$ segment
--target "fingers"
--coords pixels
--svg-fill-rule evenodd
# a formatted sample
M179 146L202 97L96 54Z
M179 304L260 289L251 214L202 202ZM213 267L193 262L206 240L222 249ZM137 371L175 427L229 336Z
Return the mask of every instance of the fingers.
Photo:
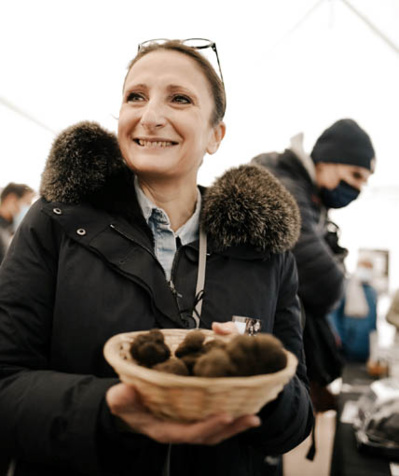
M255 428L261 425L261 421L258 416L252 415L247 415L234 420L231 424L226 427L220 432L213 435L206 441L204 441L204 444L211 445L215 445L220 443L226 439L230 438L242 432L250 429Z
M107 391L106 400L112 414L118 417L133 431L144 434L161 443L214 445L241 432L260 425L260 419L254 415L248 415L235 419L227 415L215 415L201 421L192 423L183 423L164 420L155 416L144 407L136 390L131 386L121 383L112 387Z
M237 334L239 333L235 323L233 321L229 321L227 322L213 322L212 325L212 330L217 334L224 335L233 334Z
M218 415L199 422L191 423L182 423L170 421L158 420L154 423L149 425L143 430L146 434L160 443L186 444L202 444L215 433L219 433L232 421L231 417Z
M160 443L187 444L195 444L214 445L243 431L259 426L261 422L257 416L249 415L234 420L230 417L226 415L218 415L196 423L186 423L160 422L156 425L146 429L146 434Z

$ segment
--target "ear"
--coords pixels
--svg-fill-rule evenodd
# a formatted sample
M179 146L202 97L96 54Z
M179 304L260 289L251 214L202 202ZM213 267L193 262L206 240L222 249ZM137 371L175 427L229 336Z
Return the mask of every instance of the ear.
M376 160L375 157L371 159L370 167L370 171L372 175L375 171Z
M206 152L211 155L215 153L218 149L222 140L223 140L226 131L226 127L224 122L221 122L214 126L207 146Z

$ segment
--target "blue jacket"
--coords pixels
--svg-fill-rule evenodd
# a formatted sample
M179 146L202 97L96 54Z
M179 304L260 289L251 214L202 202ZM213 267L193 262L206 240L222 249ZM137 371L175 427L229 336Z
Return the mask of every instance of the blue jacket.
M376 329L377 313L377 292L375 288L365 282L361 284L367 303L369 311L367 315L363 317L355 317L345 314L345 305L346 301L345 296L341 301L340 305L333 311L329 314L328 318L338 334L341 340L343 353L346 359L352 361L360 361L364 362L368 359L370 351L370 341L369 336L370 332Z

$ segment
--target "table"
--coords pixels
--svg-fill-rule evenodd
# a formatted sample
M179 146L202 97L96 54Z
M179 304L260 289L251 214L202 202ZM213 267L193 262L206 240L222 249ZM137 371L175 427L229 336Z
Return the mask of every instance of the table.
M339 396L338 403L336 430L333 446L333 450L330 476L391 476L390 461L386 458L367 454L358 450L356 443L355 435L351 424L341 422L342 413L347 402L357 401L359 397L368 387L375 380L368 375L365 364L355 363L347 363L344 369L342 390Z

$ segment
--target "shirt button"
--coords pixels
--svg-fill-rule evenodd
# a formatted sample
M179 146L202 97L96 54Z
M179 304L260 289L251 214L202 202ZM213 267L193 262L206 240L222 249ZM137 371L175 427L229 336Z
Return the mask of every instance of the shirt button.
M58 215L61 215L62 214L62 210L59 208L54 208L53 210L53 214L54 213Z
M80 228L76 230L76 233L81 236L87 235L86 234L86 230L82 228Z

